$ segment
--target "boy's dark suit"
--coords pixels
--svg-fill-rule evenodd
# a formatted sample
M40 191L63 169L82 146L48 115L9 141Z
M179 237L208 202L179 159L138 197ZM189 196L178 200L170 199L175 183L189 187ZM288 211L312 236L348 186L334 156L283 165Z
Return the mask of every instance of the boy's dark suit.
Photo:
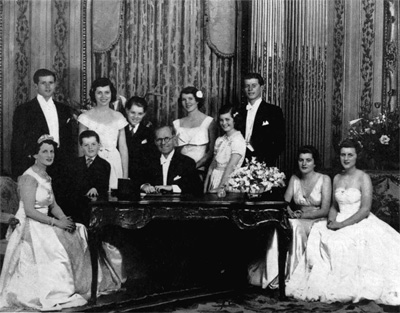
M13 122L13 131L11 147L12 173L15 178L19 176L34 163L34 159L28 157L33 151L40 136L44 134L49 134L49 130L45 116L36 97L34 99L17 107L14 113ZM73 154L73 144L71 122L71 113L69 107L61 103L57 102L53 100L57 111L59 123L59 131L60 147L56 151L56 156L53 164L49 169L49 173L53 178L63 175L63 171L67 162ZM57 189L55 185L52 189Z
M126 140L128 149L129 159L129 178L133 181L142 181L142 177L144 173L144 169L147 165L149 159L153 154L159 154L154 144L154 132L153 128L150 124L144 125L140 123L135 134L130 129L130 125L125 127Z
M90 215L88 208L89 198L85 196L91 188L96 188L99 195L98 198L106 199L109 186L109 180L111 168L109 163L97 155L89 167L87 167L85 156L74 159L69 168L69 186L70 190L69 195L71 202L72 202L68 208L63 209L66 215L72 216L73 220L82 223L87 226L88 226Z
M182 192L182 193L201 194L203 187L196 169L196 165L193 159L184 155L182 155L175 150L169 166L167 180L167 185L178 185ZM163 177L162 166L160 162L161 153L157 153L157 157L151 159L148 169L146 172L146 176L141 183L148 183L154 186L157 185L163 185Z
M251 139L251 144L255 151L253 152L246 148L246 158L251 159L252 155L256 157L258 161L265 161L267 166L276 166L276 162L280 154L284 150L285 144L285 123L282 111L278 106L267 103L263 100L260 104L255 117ZM245 122L247 117L247 111L245 107L241 112ZM241 131L245 138L246 127L245 124Z

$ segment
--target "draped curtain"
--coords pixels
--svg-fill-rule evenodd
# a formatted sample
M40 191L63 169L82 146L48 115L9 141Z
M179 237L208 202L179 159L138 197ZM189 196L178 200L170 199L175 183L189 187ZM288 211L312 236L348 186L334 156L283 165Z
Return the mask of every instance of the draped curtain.
M276 0L270 1L252 0L250 51L252 56L250 68L262 74L266 81L265 98L283 109L286 120L287 137L286 150L281 162L283 168L293 168L297 148L304 144L313 144L322 154L325 167L330 167L335 157L335 152L340 141L346 134L348 122L360 116L366 117L398 109L398 67L397 56L399 49L399 2L391 0L378 1L372 0L336 0L332 1L314 0Z
M216 117L219 108L222 104L233 101L234 92L233 79L235 75L234 61L231 57L222 55L210 47L205 30L207 26L207 9L208 1L196 0L168 1L146 0L128 0L120 2L119 11L113 16L114 22L119 24L118 39L107 48L103 47L101 51L96 51L93 47L93 78L104 76L109 77L115 84L119 94L127 98L136 95L145 96L150 105L149 113L152 120L160 124L168 123L184 114L178 104L178 97L183 87L191 85L203 91L205 95L205 102L204 113Z

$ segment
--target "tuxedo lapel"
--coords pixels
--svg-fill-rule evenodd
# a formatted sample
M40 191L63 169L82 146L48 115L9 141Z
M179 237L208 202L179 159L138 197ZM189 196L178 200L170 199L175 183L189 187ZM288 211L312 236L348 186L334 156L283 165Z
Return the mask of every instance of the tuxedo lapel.
M49 134L49 130L44 113L43 112L37 99L38 98L34 98L32 105L31 103L32 109L32 116L28 117L29 120L31 120L35 121L34 125L31 126L36 127L41 134Z

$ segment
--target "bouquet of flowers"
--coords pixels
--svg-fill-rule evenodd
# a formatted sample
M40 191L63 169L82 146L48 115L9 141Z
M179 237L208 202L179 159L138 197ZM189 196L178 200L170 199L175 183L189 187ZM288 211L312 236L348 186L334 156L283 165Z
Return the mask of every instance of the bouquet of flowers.
M349 122L348 137L358 141L363 149L361 160L363 166L373 168L381 166L389 161L399 163L399 114L396 112L390 112L388 115L381 114L371 119L359 118Z
M250 162L247 158L246 161L246 165L243 167L237 169L232 173L228 182L228 190L238 192L245 192L251 194L261 193L271 191L273 187L284 187L285 185L284 179L286 178L285 174L279 171L278 167L267 167L264 162L258 162L254 156Z

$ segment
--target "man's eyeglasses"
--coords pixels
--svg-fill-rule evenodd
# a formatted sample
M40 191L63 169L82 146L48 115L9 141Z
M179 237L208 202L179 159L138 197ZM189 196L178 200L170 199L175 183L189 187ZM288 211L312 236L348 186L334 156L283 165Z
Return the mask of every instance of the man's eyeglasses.
M165 138L161 138L155 139L156 144L169 143L173 137L163 137Z

